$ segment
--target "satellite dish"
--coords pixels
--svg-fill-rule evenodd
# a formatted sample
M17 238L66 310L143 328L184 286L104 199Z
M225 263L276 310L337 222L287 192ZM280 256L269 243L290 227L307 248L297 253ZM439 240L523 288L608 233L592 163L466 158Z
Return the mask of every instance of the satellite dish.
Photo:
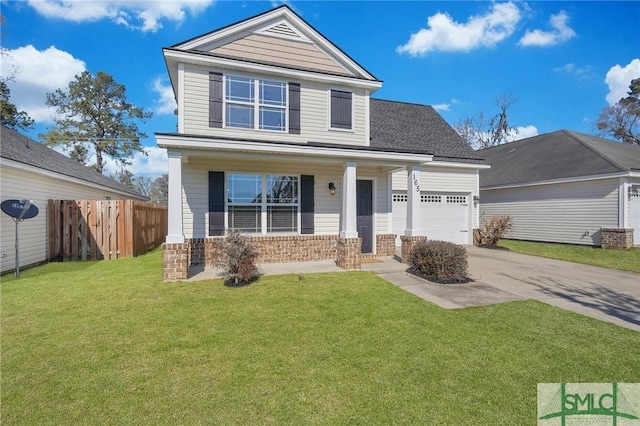
M28 200L24 200L11 199L3 201L0 205L0 208L4 213L13 218L20 221L26 219L30 219L35 217L39 214L39 209L33 204Z
M0 203L0 209L6 214L11 217L15 223L15 276L19 278L20 270L18 228L18 224L25 219L30 219L36 217L39 212L38 208L32 204L30 200L22 199L23 200L9 199Z

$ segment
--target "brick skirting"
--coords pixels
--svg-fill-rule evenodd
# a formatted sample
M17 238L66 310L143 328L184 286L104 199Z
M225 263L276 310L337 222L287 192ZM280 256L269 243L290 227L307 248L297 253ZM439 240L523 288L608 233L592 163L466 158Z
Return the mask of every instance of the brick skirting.
M339 238L337 241L337 253L336 262L337 266L348 270L361 269L361 256L362 238Z
M162 246L163 268L163 281L180 281L188 279L189 253L189 243L163 243Z
M631 249L634 245L634 230L627 228L601 228L601 248L608 249Z
M249 239L259 253L256 263L273 263L306 262L326 260L334 260L338 266L347 269L361 269L361 238L340 239L338 235L290 235L288 236L250 236ZM189 238L182 244L163 244L163 276L165 281L187 280L188 268L194 266L211 267L216 266L216 261L221 258L222 254L216 243L225 237ZM376 235L376 256L393 256L395 252L395 234L390 234ZM419 240L426 237L411 237Z
M393 257L395 254L395 244L396 234L382 234L380 235L376 235L376 257Z
M427 240L427 236L401 236L401 263L408 263L409 257L413 248L417 242Z

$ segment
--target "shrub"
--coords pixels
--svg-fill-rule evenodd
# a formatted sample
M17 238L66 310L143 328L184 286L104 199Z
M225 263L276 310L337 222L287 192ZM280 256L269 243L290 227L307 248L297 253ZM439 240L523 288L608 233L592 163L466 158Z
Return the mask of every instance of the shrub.
M428 241L421 241L416 244L410 254L409 259L410 272L436 282L445 283L459 283L471 281L467 276L468 272L467 252L465 247L448 242L432 240Z
M481 225L476 236L476 244L482 246L496 246L500 239L502 239L506 233L512 229L513 225L512 217L508 215L493 215L487 218L482 217L481 221Z
M231 284L240 285L249 283L257 270L255 263L258 253L248 237L244 236L237 231L229 231L226 237L217 242L218 246L225 255L217 261L218 265L223 268L226 276L226 283Z

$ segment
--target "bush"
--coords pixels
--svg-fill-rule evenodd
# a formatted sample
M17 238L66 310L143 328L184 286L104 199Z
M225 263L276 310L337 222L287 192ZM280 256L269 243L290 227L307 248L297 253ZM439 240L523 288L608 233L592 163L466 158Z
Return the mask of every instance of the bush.
M512 229L513 225L512 217L508 215L493 215L487 218L482 217L481 221L481 225L476 236L476 244L482 246L496 246L500 239L502 239L506 233Z
M410 254L409 260L410 272L436 282L443 283L458 283L469 282L467 252L465 247L448 242L432 240L434 241L421 241L416 244Z
M237 231L230 231L226 237L217 242L218 246L225 255L218 261L218 265L224 269L226 277L226 284L242 285L249 283L257 271L257 268L254 262L258 255L258 252L250 242L248 237L244 236Z

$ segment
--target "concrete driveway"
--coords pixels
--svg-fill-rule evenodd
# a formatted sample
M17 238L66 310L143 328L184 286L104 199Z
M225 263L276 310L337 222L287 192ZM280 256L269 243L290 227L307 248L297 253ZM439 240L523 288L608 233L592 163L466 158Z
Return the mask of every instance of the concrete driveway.
M554 306L593 317L629 328L640 331L640 274L561 261L526 255L500 250L495 250L468 246L469 264L471 276L478 285L486 285L501 292L525 299L535 299Z

